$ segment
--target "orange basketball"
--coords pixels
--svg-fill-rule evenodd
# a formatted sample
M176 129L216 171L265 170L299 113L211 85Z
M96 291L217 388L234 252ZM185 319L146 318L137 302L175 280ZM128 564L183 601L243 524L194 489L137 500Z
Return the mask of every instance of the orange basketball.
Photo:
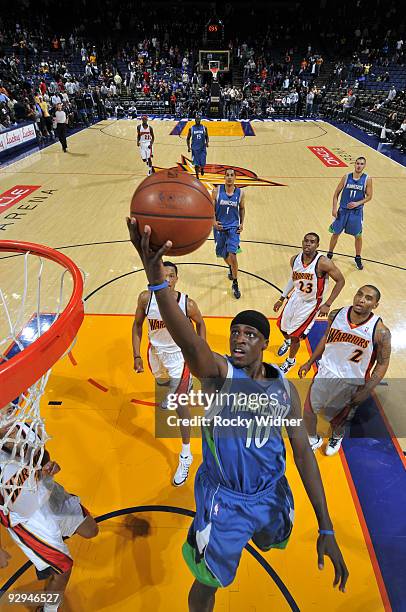
M130 212L131 216L137 219L141 233L145 225L149 225L152 229L150 243L153 248L158 248L169 239L173 245L168 254L173 255L183 255L193 252L203 244L212 230L214 217L214 208L210 195L202 183L195 177L177 168L171 168L153 174L145 179L137 188L132 198Z

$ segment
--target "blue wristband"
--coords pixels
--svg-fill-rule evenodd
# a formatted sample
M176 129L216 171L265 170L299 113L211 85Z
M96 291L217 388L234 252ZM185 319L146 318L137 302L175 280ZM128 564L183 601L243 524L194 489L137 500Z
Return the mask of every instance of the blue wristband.
M335 535L335 531L333 530L327 530L319 529L318 532L321 535Z
M148 290L155 292L168 287L169 285L168 281L165 280L165 281L160 284L156 285L152 285L148 284Z

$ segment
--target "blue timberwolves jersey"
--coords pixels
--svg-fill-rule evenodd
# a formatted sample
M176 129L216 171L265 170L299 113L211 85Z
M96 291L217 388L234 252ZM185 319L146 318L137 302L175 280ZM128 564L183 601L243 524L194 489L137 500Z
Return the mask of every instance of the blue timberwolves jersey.
M191 125L191 148L195 150L201 150L206 148L205 127L201 124L199 125Z
M240 226L240 216L239 207L241 195L241 188L236 187L232 195L228 195L224 185L220 185L218 189L215 208L215 214L216 220L220 222L225 229L236 227Z
M285 471L285 447L281 432L280 419L288 418L290 411L290 390L288 381L284 379L278 367L267 365L267 369L271 371L267 380L257 381L248 376L243 369L235 368L228 358L228 373L223 387L217 394L219 401L207 410L206 417L210 419L210 426L203 426L203 463L215 481L232 490L246 494L254 494L267 488L279 480Z
M366 192L366 186L368 175L366 174L362 174L359 179L353 178L353 174L351 173L347 175L345 185L341 194L340 204L340 208L347 209L348 204L351 202L357 202L365 198Z

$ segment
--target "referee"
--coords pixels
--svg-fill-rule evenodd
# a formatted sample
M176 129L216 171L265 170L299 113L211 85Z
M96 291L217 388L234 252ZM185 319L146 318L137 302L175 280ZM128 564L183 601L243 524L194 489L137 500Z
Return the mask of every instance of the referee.
M67 142L66 138L67 124L68 123L67 116L65 112L61 103L58 103L56 106L55 118L56 126L56 131L57 135L62 147L63 152L67 152Z

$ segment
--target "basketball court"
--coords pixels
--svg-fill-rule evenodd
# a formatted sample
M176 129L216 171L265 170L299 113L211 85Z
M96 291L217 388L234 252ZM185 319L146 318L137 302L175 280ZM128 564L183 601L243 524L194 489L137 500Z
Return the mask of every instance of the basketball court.
M351 171L354 160L362 154L367 160L366 172L373 178L374 197L365 207L363 271L355 269L352 237L341 236L335 260L346 278L346 286L334 306L348 306L359 286L370 282L383 293L378 312L392 333L392 359L387 377L368 406L362 428L368 439L348 438L337 457L317 456L333 521L351 576L345 596L332 588L333 572L328 561L323 573L318 570L315 549L317 523L292 460L289 443L287 476L295 498L295 527L287 550L262 554L254 547L244 552L235 583L215 596L217 611L304 610L401 610L405 606L406 588L399 571L404 545L406 419L403 413L402 376L406 361L406 304L403 294L405 249L403 201L406 197L406 169L355 138L322 121L206 121L210 142L204 181L208 188L223 182L225 167L237 167L237 183L246 189L246 217L239 258L241 299L234 300L223 261L216 258L211 237L198 251L175 260L179 267L178 289L194 298L206 320L209 345L218 352L227 352L230 318L245 308L257 308L272 319L274 304L289 276L289 258L299 251L303 235L310 230L321 235L321 250L328 250L332 195L342 175ZM147 175L136 148L136 121L103 121L68 138L69 153L63 154L58 143L12 163L0 170L0 194L18 187L23 197L0 210L0 239L31 241L59 249L85 271L85 318L72 351L54 366L41 406L51 440L47 446L53 459L63 467L57 479L100 519L100 535L90 542L74 537L69 544L75 563L63 610L86 611L185 611L192 578L180 554L194 508L193 479L201 460L200 439L192 439L193 471L185 486L175 490L170 481L177 464L180 440L155 437L154 383L151 373L135 374L132 361L131 328L138 295L147 285L137 254L129 242L125 220L134 189ZM153 163L157 169L179 166L186 172L194 172L186 148L187 121L153 120L155 139ZM15 573L27 560L3 532L2 541L13 556L7 570L0 570L2 588L21 591L39 588L32 566L16 577ZM21 256L2 261L0 270L10 292L22 281ZM319 321L297 358L297 366L289 372L289 378L297 378L297 371L321 336L325 323ZM273 319L267 361L282 363L276 352L282 338ZM52 279L42 313L51 313L58 284ZM0 609L6 609L7 592L0 601ZM144 363L147 343L145 331L142 350Z

